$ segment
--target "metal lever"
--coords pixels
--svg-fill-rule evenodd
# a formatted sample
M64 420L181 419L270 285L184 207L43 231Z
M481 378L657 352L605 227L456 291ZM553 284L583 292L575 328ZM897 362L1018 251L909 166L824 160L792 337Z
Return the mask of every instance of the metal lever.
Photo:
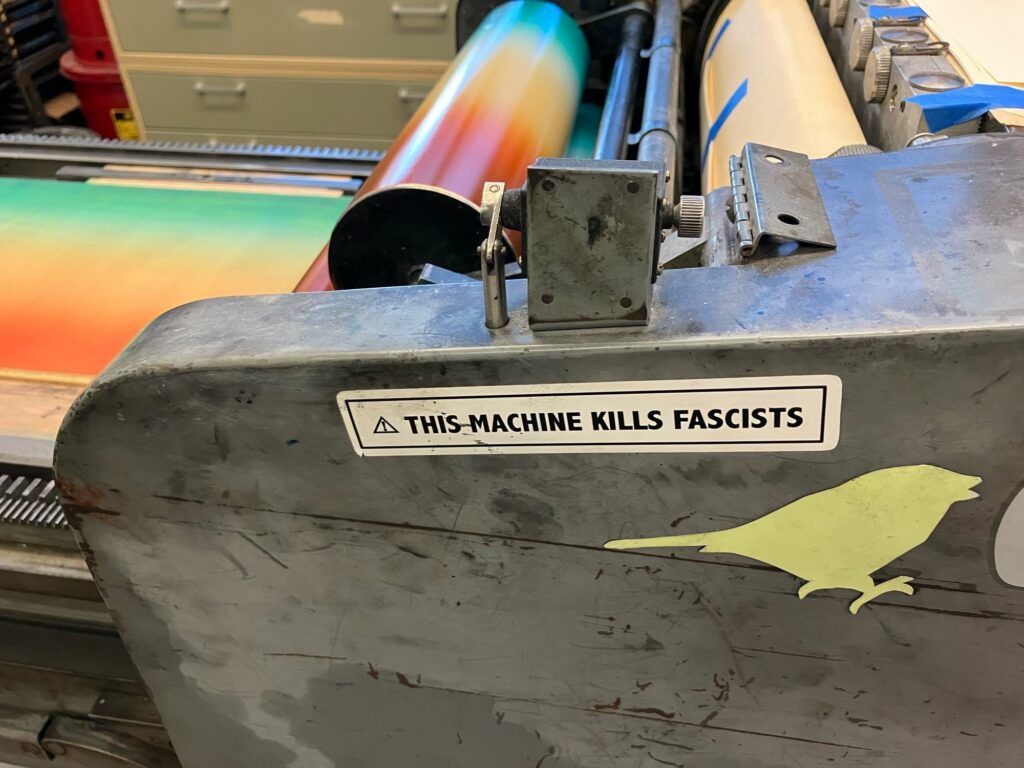
M507 250L501 239L500 213L505 184L501 182L486 182L482 191L480 223L488 227L488 236L478 249L481 260L481 279L483 284L486 327L492 329L503 328L509 321L505 281L505 259Z
M911 42L901 42L891 46L891 51L893 55L944 55L949 51L950 43L943 41L930 41L921 43Z
M246 83L243 81L239 81L233 86L211 86L207 85L202 81L196 81L193 87L194 92L198 95L202 96L213 95L238 96L244 96L246 92Z
M212 12L227 13L230 9L230 0L219 0L203 2L200 0L176 0L175 5L176 10L180 13L197 12Z
M406 6L399 3L394 3L391 7L391 12L396 18L404 16L407 17L419 17L442 18L448 17L449 7L448 3L443 3L436 7L428 7Z

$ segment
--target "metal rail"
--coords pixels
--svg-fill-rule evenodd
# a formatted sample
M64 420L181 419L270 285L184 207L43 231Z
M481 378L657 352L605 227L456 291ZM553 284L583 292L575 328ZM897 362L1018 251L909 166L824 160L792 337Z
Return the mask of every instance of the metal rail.
M213 144L177 142L132 142L104 139L73 138L30 134L0 134L0 176L6 175L33 178L55 178L60 169L68 165L100 167L106 165L140 165L177 168L209 168L262 173L330 174L366 178L384 154L376 150L276 145Z
M641 50L648 27L646 13L636 11L627 15L623 20L620 46L612 74L598 131L594 154L594 158L600 160L623 159L639 76Z
M673 203L676 186L677 129L681 71L680 64L681 17L680 0L658 0L655 19L638 152L638 160L662 162L666 171L666 186L663 197Z

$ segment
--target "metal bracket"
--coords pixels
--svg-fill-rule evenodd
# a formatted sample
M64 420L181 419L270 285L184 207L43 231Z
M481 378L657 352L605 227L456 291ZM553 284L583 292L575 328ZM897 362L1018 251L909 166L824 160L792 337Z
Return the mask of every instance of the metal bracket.
M661 238L661 205L658 193L663 184L663 170L658 162L540 158L528 168L524 241L528 255L528 320L533 331L647 325L651 316L652 290Z
M925 42L903 42L890 45L892 55L910 56L919 55L946 55L949 51L950 43L943 41L929 41Z
M835 248L836 242L807 155L752 143L747 143L740 157L730 157L731 217L736 226L741 254L748 257L755 252L764 235L808 244Z
M927 17L923 15L921 16L889 16L871 17L871 19L876 26L885 27L923 27Z
M484 293L485 325L492 330L503 327L509 323L505 281L505 260L507 253L506 247L502 241L500 218L501 207L505 186L504 182L485 182L481 200L481 224L488 227L488 236L478 249L481 260L481 279Z

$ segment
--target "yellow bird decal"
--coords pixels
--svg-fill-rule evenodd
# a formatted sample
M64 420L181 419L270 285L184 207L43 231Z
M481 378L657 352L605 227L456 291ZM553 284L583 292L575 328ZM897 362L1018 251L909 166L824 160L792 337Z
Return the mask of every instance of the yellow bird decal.
M620 550L701 546L700 552L729 553L749 557L788 572L804 581L797 594L802 599L814 591L826 589L850 589L862 593L848 608L855 615L862 606L886 592L913 594L909 576L897 576L875 585L871 574L927 540L953 503L978 497L971 489L982 481L980 477L964 475L929 464L879 469L857 477L835 487L806 496L746 524L724 530L683 535L608 541L605 548Z

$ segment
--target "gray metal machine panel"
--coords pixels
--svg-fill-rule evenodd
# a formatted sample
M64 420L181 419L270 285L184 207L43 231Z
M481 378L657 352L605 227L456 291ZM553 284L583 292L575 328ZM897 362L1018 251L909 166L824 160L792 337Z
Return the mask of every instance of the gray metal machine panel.
M478 286L452 285L208 301L176 309L151 325L75 406L59 438L56 470L65 503L97 579L186 768L271 766L580 767L736 766L1017 766L1024 718L1024 593L995 572L993 547L1002 514L1024 483L1024 232L1024 140L986 137L882 155L818 161L812 165L839 245L835 251L807 249L747 264L666 272L657 283L650 327L531 334L522 281L510 282L511 323L497 332L485 330ZM358 458L348 442L334 398L339 390L779 375L834 374L844 381L843 430L837 449L823 453L579 454ZM886 594L851 616L849 591L825 590L797 599L798 579L750 559L689 549L612 552L602 547L609 539L706 531L734 526L878 468L927 464L981 477L980 498L954 504L928 540L874 576L912 576L916 594Z

